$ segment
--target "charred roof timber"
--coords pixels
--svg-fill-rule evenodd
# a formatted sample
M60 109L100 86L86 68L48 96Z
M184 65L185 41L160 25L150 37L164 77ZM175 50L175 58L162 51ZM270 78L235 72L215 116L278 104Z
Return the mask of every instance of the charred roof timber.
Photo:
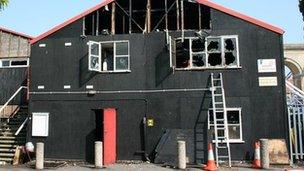
M83 19L83 36L88 35L98 36L99 35L117 34L140 33L148 33L157 31L172 30L193 30L210 29L210 8L200 4L195 1L175 0L154 1L148 0L144 1L140 0L128 0L130 1L117 0L98 9L92 13L86 15ZM194 20L198 22L193 22Z
M123 34L140 33L147 33L168 30L211 30L211 19L210 12L211 8L264 28L279 34L285 33L282 29L264 22L245 15L227 8L219 5L209 0L149 0L106 0L96 6L80 14L44 33L32 40L31 41L31 45L42 39L56 32L70 24L78 20L83 20L83 31L82 36L91 35Z

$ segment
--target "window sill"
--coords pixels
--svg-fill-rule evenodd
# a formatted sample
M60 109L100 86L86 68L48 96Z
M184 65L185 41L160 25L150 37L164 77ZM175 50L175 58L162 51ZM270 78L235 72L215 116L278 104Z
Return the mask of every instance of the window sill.
M206 68L208 67L200 68L174 68L174 70L179 71L194 71L209 70L233 70L242 69L242 67L240 66L238 67L210 67Z
M8 67L0 67L0 69L4 69L15 68L26 68L30 66L10 66Z
M119 73L131 73L131 70L125 70L121 71L101 71L98 73L105 74L109 74L114 73L112 74Z
M242 140L241 140L230 140L230 143L237 144L242 144L246 142ZM215 143L215 140L213 140L212 143ZM222 141L224 143L227 141Z

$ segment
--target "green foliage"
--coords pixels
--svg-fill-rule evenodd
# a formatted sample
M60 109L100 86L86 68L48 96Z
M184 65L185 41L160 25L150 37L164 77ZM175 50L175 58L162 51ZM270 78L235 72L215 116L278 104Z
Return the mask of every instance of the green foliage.
M9 2L9 0L0 0L0 10L7 6Z
M304 20L304 0L299 0L299 7L301 14L302 12L302 14Z

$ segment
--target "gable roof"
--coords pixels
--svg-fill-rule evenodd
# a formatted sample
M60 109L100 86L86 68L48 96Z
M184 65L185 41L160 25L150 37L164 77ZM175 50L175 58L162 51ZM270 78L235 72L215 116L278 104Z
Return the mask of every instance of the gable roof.
M248 16L235 11L210 1L211 0L196 0L197 2L201 4L220 11L235 17L239 18L248 22L264 28L279 34L283 34L284 30L280 28L267 23ZM56 32L68 25L78 20L102 7L103 7L114 1L115 0L104 0L103 2L88 10L72 18L44 33L33 39L32 39L30 43L33 44L39 41Z
M34 37L21 33L17 32L13 30L2 27L0 27L0 31L6 32L12 34L23 37L30 40L34 39Z

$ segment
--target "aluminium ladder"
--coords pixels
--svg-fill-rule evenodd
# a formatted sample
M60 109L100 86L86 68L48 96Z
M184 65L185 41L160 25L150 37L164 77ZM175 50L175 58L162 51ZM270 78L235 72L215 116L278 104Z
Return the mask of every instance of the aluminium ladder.
M219 166L219 158L222 162L224 158L225 159L228 159L229 167L231 167L231 162L230 143L229 136L228 123L226 105L225 97L225 93L223 85L223 77L221 72L217 78L216 79L213 73L211 73L211 85L212 101L213 115L214 131L215 149L215 153L217 166Z

